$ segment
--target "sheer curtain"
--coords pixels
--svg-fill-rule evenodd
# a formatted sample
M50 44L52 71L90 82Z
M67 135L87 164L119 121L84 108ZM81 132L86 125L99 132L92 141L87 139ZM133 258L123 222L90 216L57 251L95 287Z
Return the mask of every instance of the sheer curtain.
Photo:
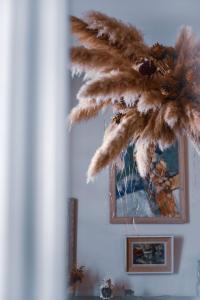
M66 299L66 270L67 212L66 208L69 190L67 185L68 163L67 133L65 119L68 112L67 47L67 30L68 0L0 0L0 123L0 235L0 299L5 300L60 300Z

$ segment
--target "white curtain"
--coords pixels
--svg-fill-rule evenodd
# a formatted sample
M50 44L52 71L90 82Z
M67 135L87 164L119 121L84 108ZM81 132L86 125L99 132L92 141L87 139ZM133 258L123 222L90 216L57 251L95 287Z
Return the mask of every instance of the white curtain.
M69 190L67 184L68 168L67 133L65 119L68 112L67 49L67 30L68 4L67 0L0 0L0 134L0 274L0 300L62 300L67 298L66 284L67 280L66 267L67 217L67 202Z

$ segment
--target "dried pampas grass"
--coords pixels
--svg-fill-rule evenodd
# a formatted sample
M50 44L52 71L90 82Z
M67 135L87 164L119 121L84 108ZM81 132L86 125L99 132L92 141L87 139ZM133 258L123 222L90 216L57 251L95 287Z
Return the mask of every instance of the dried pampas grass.
M69 116L69 120L70 124L71 125L76 122L81 122L79 121L87 120L91 118L96 117L103 107L106 107L112 101L108 100L105 100L105 101L98 104L96 102L92 101L88 101L85 103L81 103L74 108L72 110Z
M71 48L71 56L72 68L75 74L84 73L86 81L81 88L77 96L79 103L72 111L69 118L71 123L82 121L97 116L100 110L108 105L112 106L117 113L106 130L102 145L95 153L88 170L88 180L90 180L106 166L119 156L120 152L130 143L135 143L137 167L141 177L147 176L149 171L154 152L157 145L163 150L173 144L177 137L184 134L190 138L195 145L200 145L200 43L189 27L182 27L174 47L167 47L157 43L152 46L145 44L141 33L136 27L122 22L98 12L91 11L83 20L76 17L71 17L71 24L72 32L78 39L82 46Z
M118 20L114 18L109 18L105 15L99 12L93 11L88 13L86 17L86 21L89 29L96 31L98 38L104 38L108 39L109 43L113 48L118 49L122 53L124 57L134 60L139 55L145 55L147 51L148 47L144 43L142 34L135 27L131 25L127 25Z
M124 71L129 70L129 66L127 65L126 67L126 61L118 55L114 56L107 51L100 49L89 49L82 47L73 47L71 50L71 59L72 67L75 68L79 69L79 73L85 73L90 71L102 73L109 73L109 72L114 70L119 71Z
M134 112L133 110L133 114L129 114L129 116L125 116L117 127L113 121L114 125L112 124L111 124L108 129L105 133L105 137L104 137L102 146L97 150L91 162L88 170L87 177L88 181L92 180L95 175L106 166L114 159L117 158L117 157L124 148L127 147L130 140L130 136L134 136L133 135L135 131L133 126L134 124Z
M147 176L150 169L151 164L155 153L155 145L154 143L150 143L146 140L140 139L136 142L135 147L136 154L135 156L138 169L139 173L142 176L140 177L145 177Z

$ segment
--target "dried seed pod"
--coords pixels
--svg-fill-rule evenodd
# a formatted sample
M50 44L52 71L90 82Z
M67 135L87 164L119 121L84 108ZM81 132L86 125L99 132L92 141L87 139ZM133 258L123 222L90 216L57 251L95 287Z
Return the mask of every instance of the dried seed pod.
M144 75L150 76L154 74L155 73L157 68L156 67L153 61L148 59L146 59L140 64L138 69L141 74Z
M121 113L117 113L112 119L116 124L120 124L121 118L126 114Z
M164 96L169 96L171 91L171 87L170 86L166 84L167 85L162 85L160 89L161 94Z
M157 42L158 43L156 43L151 47L150 51L150 55L152 56L156 59L160 60L165 58L166 54L167 54L166 47L165 47Z

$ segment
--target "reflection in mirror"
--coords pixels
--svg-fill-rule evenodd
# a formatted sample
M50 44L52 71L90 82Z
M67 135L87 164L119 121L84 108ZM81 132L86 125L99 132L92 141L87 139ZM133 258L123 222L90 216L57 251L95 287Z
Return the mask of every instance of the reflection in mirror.
M76 228L77 234L72 234L77 246L74 254L76 258L71 266L69 288L72 299L107 299L118 297L122 299L194 299L199 295L199 273L200 243L198 237L200 202L198 197L200 182L198 169L200 165L200 156L191 142L198 142L198 125L191 120L198 120L199 112L198 96L199 92L200 46L190 36L188 29L183 30L176 47L172 48L175 44L182 25L190 25L195 34L200 37L198 10L200 5L197 1L177 0L172 2L155 0L127 0L123 1L115 0L106 1L73 0L71 4L72 26L72 46L71 57L73 66L71 84L71 109L80 103L72 112L70 118L71 122L87 120L73 126L71 132L71 196L78 199L78 207ZM125 27L116 21L109 21L100 12L132 26ZM98 11L87 18L83 17L89 11ZM90 165L90 160L98 147L101 147L96 153ZM181 49L191 48L183 54ZM146 42L142 42L141 31ZM122 26L126 35L121 34ZM166 114L167 105L171 106ZM196 107L191 111L191 104ZM102 136L105 140L101 146Z

